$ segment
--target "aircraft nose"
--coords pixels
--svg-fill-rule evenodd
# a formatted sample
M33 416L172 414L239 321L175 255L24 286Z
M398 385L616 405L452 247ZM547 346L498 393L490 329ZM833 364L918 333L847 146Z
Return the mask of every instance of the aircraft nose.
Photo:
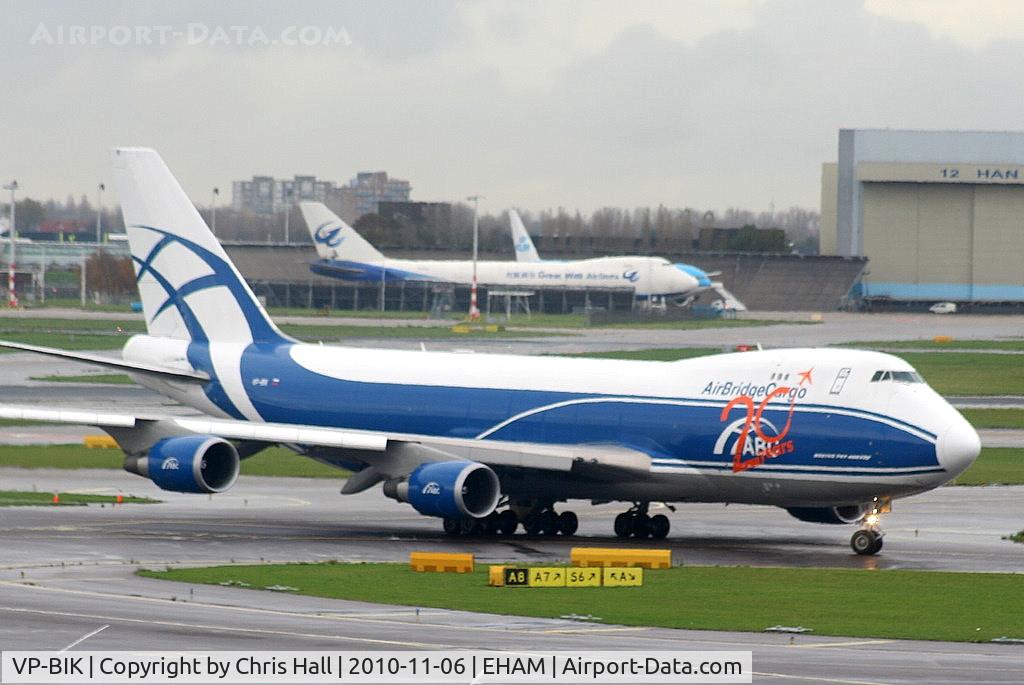
M940 435L937 445L937 455L940 463L953 478L972 465L980 453L981 447L980 437L974 428L962 417L956 416L959 420L954 422Z
M704 271L697 267L687 264L677 263L673 265L692 283L692 287L698 287L705 288L711 285L710 277Z

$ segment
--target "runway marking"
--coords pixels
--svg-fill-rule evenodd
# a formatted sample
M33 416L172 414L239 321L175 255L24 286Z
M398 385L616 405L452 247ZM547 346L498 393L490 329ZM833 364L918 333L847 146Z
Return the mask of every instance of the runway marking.
M95 630L86 634L82 637L63 648L58 653L66 652L67 651L88 639L96 635L106 629L110 627L108 623Z
M0 611L7 611L17 613L92 619L126 623L142 624L194 629L223 631L227 633L250 633L314 639L319 639L424 648L441 649L450 649L454 646L441 644L379 639L364 637L294 632L290 631L223 626L212 624L188 623L173 621L97 615L72 612L51 611L4 606L0 606Z
M878 640L866 640L842 642L818 643L812 644L790 645L795 648L810 649L832 647L844 647L870 645L885 644L894 642L897 640L885 639Z
M290 617L297 618L344 622L364 623L393 626L400 625L473 632L494 632L504 634L512 633L530 635L539 634L540 630L534 629L498 628L476 625L464 626L444 623L415 621L411 615L409 620L398 620L394 617L390 618L365 618L361 616L352 617L338 614L308 613L190 601L177 601L160 597L151 597L111 593L29 584L25 582L7 581L0 580L0 586L5 586L49 592L61 593L109 599L114 598L120 601L134 601L167 604L183 607L193 607ZM585 626L569 630L578 634L590 632ZM647 631L648 627L636 627L634 631ZM511 618L531 618L515 616ZM356 601L354 600L336 600L340 601Z
M586 628L582 627L576 628L550 629L539 631L540 633L555 634L583 634L596 633L619 632L640 632L650 630L647 626L636 627L622 626L624 627L592 628Z
M765 677L787 678L792 679L819 682L834 683L844 685L888 685L887 683L876 681L848 680L824 677L804 676L789 674L766 672L758 672L754 671L753 675Z

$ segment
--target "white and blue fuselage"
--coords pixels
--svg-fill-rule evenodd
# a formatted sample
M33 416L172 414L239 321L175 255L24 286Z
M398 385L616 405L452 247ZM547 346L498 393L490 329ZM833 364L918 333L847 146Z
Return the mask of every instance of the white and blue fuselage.
M681 301L691 298L713 285L705 272L690 264L674 264L663 258L643 256L618 256L566 261L478 261L475 268L476 282L484 286L521 290L558 289L608 289L632 291L637 298L666 298ZM314 273L349 281L374 283L427 282L470 286L474 278L474 263L469 260L421 260L388 258L367 242L361 235L322 204L309 202L300 206L319 258L309 266Z
M456 438L563 445L619 446L649 455L653 464L649 478L616 482L561 479L550 475L502 479L505 493L566 498L744 502L793 506L857 502L879 496L901 496L932 488L961 472L976 456L977 437L970 425L899 358L875 352L821 349L785 350L719 355L672 362L659 362L357 349L292 343L271 344L191 343L136 336L125 348L126 360L164 364L187 356L193 368L211 373L212 380L203 387L137 380L207 413L258 422L289 423ZM889 380L871 380L880 372L890 372ZM742 398L749 398L755 412L749 414Z

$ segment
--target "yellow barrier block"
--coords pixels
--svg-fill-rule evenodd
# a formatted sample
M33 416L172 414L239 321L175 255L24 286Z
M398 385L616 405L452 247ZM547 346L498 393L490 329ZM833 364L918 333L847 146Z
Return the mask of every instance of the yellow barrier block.
M474 558L473 554L450 553L411 552L410 557L410 565L412 570L420 572L443 572L472 573L474 569Z
M628 549L606 548L571 548L571 563L578 567L602 567L606 566L625 567L642 567L651 569L668 568L672 567L671 550L663 549Z
M565 587L567 571L566 567L535 567L529 569L529 583L530 587Z
M451 328L452 333L466 334L470 333L470 327L465 325L456 325Z
M602 582L601 568L569 568L566 577L566 587L600 587Z
M643 585L644 575L644 569L641 567L632 568L620 567L605 567L602 569L603 575L602 580L604 587L635 587Z
M504 571L506 567L502 565L489 565L488 581L488 585L491 586L501 587L505 585L504 578Z
M86 435L83 440L85 448L118 448L117 442L111 437L107 435Z
M933 338L933 342L940 344L947 344L953 342L953 337L945 335L938 335Z

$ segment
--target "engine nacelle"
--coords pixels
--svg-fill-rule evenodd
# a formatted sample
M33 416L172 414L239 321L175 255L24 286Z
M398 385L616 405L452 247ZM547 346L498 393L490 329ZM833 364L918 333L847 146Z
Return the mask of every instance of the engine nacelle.
M457 460L444 462L430 462L417 467L406 480L391 480L384 483L384 494L400 501L409 503L421 514L446 518L470 517L483 518L494 511L500 498L500 483L494 471L485 465L470 461Z
M786 509L789 514L801 521L824 524L851 524L856 523L871 510L871 502L857 505L850 505L835 507L795 507Z
M221 438L207 435L193 435L162 439L152 446L146 456L139 457L127 456L124 463L125 470L149 478L162 489L175 492L194 493L218 493L226 491L233 485L239 473L240 461L237 451L231 443Z

